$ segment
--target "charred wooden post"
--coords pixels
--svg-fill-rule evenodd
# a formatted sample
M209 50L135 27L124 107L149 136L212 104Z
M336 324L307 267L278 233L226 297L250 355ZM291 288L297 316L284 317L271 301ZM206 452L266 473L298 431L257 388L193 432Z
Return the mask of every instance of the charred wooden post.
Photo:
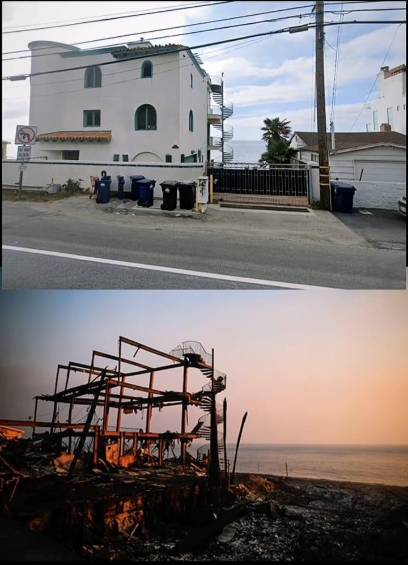
M37 412L38 406L38 398L36 395L35 399L35 403L33 419L34 427L33 425L32 436L34 438L36 431Z
M226 398L224 398L223 405L223 441L224 457L224 461L225 489L228 489L228 476L227 453L226 441L227 435L227 402Z
M186 433L187 415L188 406L187 402L185 398L183 398L182 407L181 433L184 435ZM183 395L187 394L188 376L188 367L186 364L183 368ZM185 440L181 440L181 461L184 466L186 463L186 444Z
M243 417L241 424L237 441L234 459L232 474L231 479L231 484L235 483L234 482L235 477L235 473L237 458L240 442L244 426L248 413L249 412L246 412Z

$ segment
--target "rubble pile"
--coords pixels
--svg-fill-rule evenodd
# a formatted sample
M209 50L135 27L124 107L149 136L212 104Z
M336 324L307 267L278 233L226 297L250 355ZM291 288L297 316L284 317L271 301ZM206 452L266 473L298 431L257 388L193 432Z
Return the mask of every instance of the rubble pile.
M42 440L20 439L16 441L0 438L0 492L3 550L7 556L7 530L11 541L18 528L25 528L26 534L37 535L39 540L49 539L52 544L69 544L83 560L183 561L190 560L210 561L341 560L373 559L378 560L408 560L408 488L317 480L238 474L227 495L215 502L209 498L206 473L194 464L182 466L176 461L167 461L165 466L150 465L121 468L105 462L95 466L85 452L71 477L67 471L73 458L45 436ZM11 552L16 553L15 541Z

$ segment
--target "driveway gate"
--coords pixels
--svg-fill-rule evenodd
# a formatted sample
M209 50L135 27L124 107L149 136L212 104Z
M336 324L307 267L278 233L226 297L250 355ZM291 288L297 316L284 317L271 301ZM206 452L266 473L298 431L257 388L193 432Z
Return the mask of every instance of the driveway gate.
M246 200L266 202L287 205L307 205L309 200L309 170L307 165L301 164L270 165L269 168L261 168L257 165L245 163L231 163L222 165L210 165L206 168L208 176L213 176L214 195L216 200Z

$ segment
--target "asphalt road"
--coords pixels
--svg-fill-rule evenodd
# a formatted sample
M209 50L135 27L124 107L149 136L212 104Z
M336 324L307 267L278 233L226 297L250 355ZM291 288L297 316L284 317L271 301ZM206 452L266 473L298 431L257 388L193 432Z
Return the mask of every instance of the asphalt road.
M175 218L140 213L134 216L105 213L87 198L81 197L51 203L3 202L3 245L65 253L90 258L124 261L139 264L128 266L105 264L87 260L35 254L3 249L2 288L130 288L139 289L286 288L292 284L354 289L376 288L380 289L405 288L405 253L403 249L379 248L354 226L350 227L331 214L323 212L308 214L263 212L212 209L203 219ZM192 271L192 275L140 268L140 264ZM397 217L398 228L392 223L392 237L395 241L395 229L403 235L405 226ZM240 281L241 277L273 281L269 284ZM222 280L224 275L237 276L238 280ZM222 278L210 278L199 273L209 273ZM354 221L358 224L358 216L353 216ZM381 236L384 241L387 235L382 232Z

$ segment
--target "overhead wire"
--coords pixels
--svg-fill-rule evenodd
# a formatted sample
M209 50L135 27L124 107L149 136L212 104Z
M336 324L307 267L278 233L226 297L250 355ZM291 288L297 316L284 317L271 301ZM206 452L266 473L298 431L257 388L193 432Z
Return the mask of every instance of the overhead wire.
M51 29L55 29L63 27L70 27L78 25L83 25L115 20L127 18L138 17L146 15L153 15L157 14L204 7L209 6L217 6L221 4L230 3L235 0L222 0L215 3L214 2L208 3L196 3L186 6L169 8L143 13L138 13L120 16L114 16L106 18L99 18L94 20L90 20L49 26L45 26L27 29L20 29L9 31L3 31L3 34L19 33Z
M76 22L83 21L83 18L75 18L77 19L59 20L51 20L47 22L42 22L35 24L23 24L15 26L9 26L4 28L5 31L7 31L33 25L44 25L54 23L61 23ZM142 15L146 15L143 13L151 11L151 8L147 8L143 10L133 11L135 10L124 12L119 12L104 14L100 14L100 16L113 16L129 14L135 14L139 13ZM181 7L192 4L190 2L182 4L177 4L174 6Z
M342 32L341 23L345 13L341 12L339 18L339 23L337 31L336 49L335 54L335 59L333 77L331 101L330 118L330 122L334 122L334 116L336 96L337 86L337 78L338 68L339 62L340 52L341 30Z
M150 33L154 33L163 31L167 31L175 29L186 28L213 23L228 21L250 17L254 17L268 14L292 11L313 7L315 4L307 4L309 5L298 6L275 10L269 10L242 15L223 18L218 18L210 20L175 26L150 30L138 31L137 36L142 36ZM130 34L125 34L105 37L78 42L73 42L73 46L92 43L112 39L117 39L136 35L134 32ZM23 50L20 50L4 52L1 54L12 54L29 51L31 51L27 49ZM58 51L60 52L47 53L47 55L54 54L63 54L67 51ZM37 48L36 51L45 50L49 49L49 47ZM121 46L124 42L116 44ZM106 45L104 46L99 46L99 48L107 47ZM37 54L33 56L38 56L41 54Z
M269 36L282 33L293 33L299 31L306 31L315 28L317 24L306 24L306 26L294 26L277 30L238 37L197 45L187 47L183 46L149 54L149 58L160 56L171 53L186 51L190 51L214 45L220 45L254 37ZM67 72L89 68L95 65L81 65L76 67L72 67L65 69L57 69L32 73L26 73L19 75L14 75L2 77L2 80L22 80L30 77ZM388 24L401 23L406 23L406 20L355 20L353 21L343 21L341 25L355 25L384 23ZM122 63L143 58L147 58L145 54L117 60L98 63L98 67ZM336 22L326 22L322 25L325 27L339 24Z
M258 12L225 18L219 18L202 22L198 22L176 26L152 30L139 31L137 35L140 37L146 34L182 28L187 28L199 25L204 25L209 23L213 23L225 21L228 21L261 15L284 12L293 11L293 10L310 8L316 6L313 4L308 4L292 7ZM81 45L114 39L129 37L136 35L134 32L129 34L125 34L105 37L77 42L72 42L73 46ZM30 51L28 48L23 50L18 50L2 52L3 55L21 53ZM67 53L64 51L46 53L44 56L55 54L62 54ZM41 48L37 48L36 51L45 50L49 50L49 47L43 47ZM34 55L31 54L26 57L37 57L42 55L37 53ZM337 2L331 5L341 5L341 2ZM10 59L2 59L6 61ZM121 43L115 45L121 45ZM100 48L105 46L99 46Z
M214 49L209 51L212 55L208 56L209 59L216 57L221 53L243 48L245 46L256 43L263 40L268 39L268 37L262 37L249 40L244 40L242 44L230 46L219 49ZM54 96L59 94L83 92L84 88L83 87L72 90L65 90L57 92L53 92L46 94L36 94L32 95L28 94L25 96L8 98L6 97L2 100L9 100L26 99L27 97L34 98L48 96ZM54 84L58 84L68 82L79 82L83 83L83 77L80 78L62 81L55 81L42 84L37 86L46 86ZM138 80L146 80L141 77L133 77L127 80L115 81L109 84L109 86L120 84L124 84ZM178 64L175 66L161 71L155 72L154 76L176 70L179 66ZM117 74L130 73L134 70L124 70L102 75L109 77ZM168 65L167 61L166 63L159 63L155 64L155 68L161 65ZM25 85L12 85L16 88L25 88ZM185 68L191 65L187 63L184 65L180 65L180 68Z
M223 30L254 25L264 25L268 23L290 19L295 19L310 16L310 13L304 13L287 16L283 16L278 18L268 19L252 22L248 22L226 26L217 27L213 28L209 28L186 32L162 36L156 36L151 38L147 38L145 41L152 41L169 38L215 31ZM42 57L52 55L47 53L48 54L29 55L3 59L3 61L9 61L29 58ZM122 44L108 46L111 47L117 46ZM89 52L89 56L94 53ZM94 50L97 54L97 49Z

